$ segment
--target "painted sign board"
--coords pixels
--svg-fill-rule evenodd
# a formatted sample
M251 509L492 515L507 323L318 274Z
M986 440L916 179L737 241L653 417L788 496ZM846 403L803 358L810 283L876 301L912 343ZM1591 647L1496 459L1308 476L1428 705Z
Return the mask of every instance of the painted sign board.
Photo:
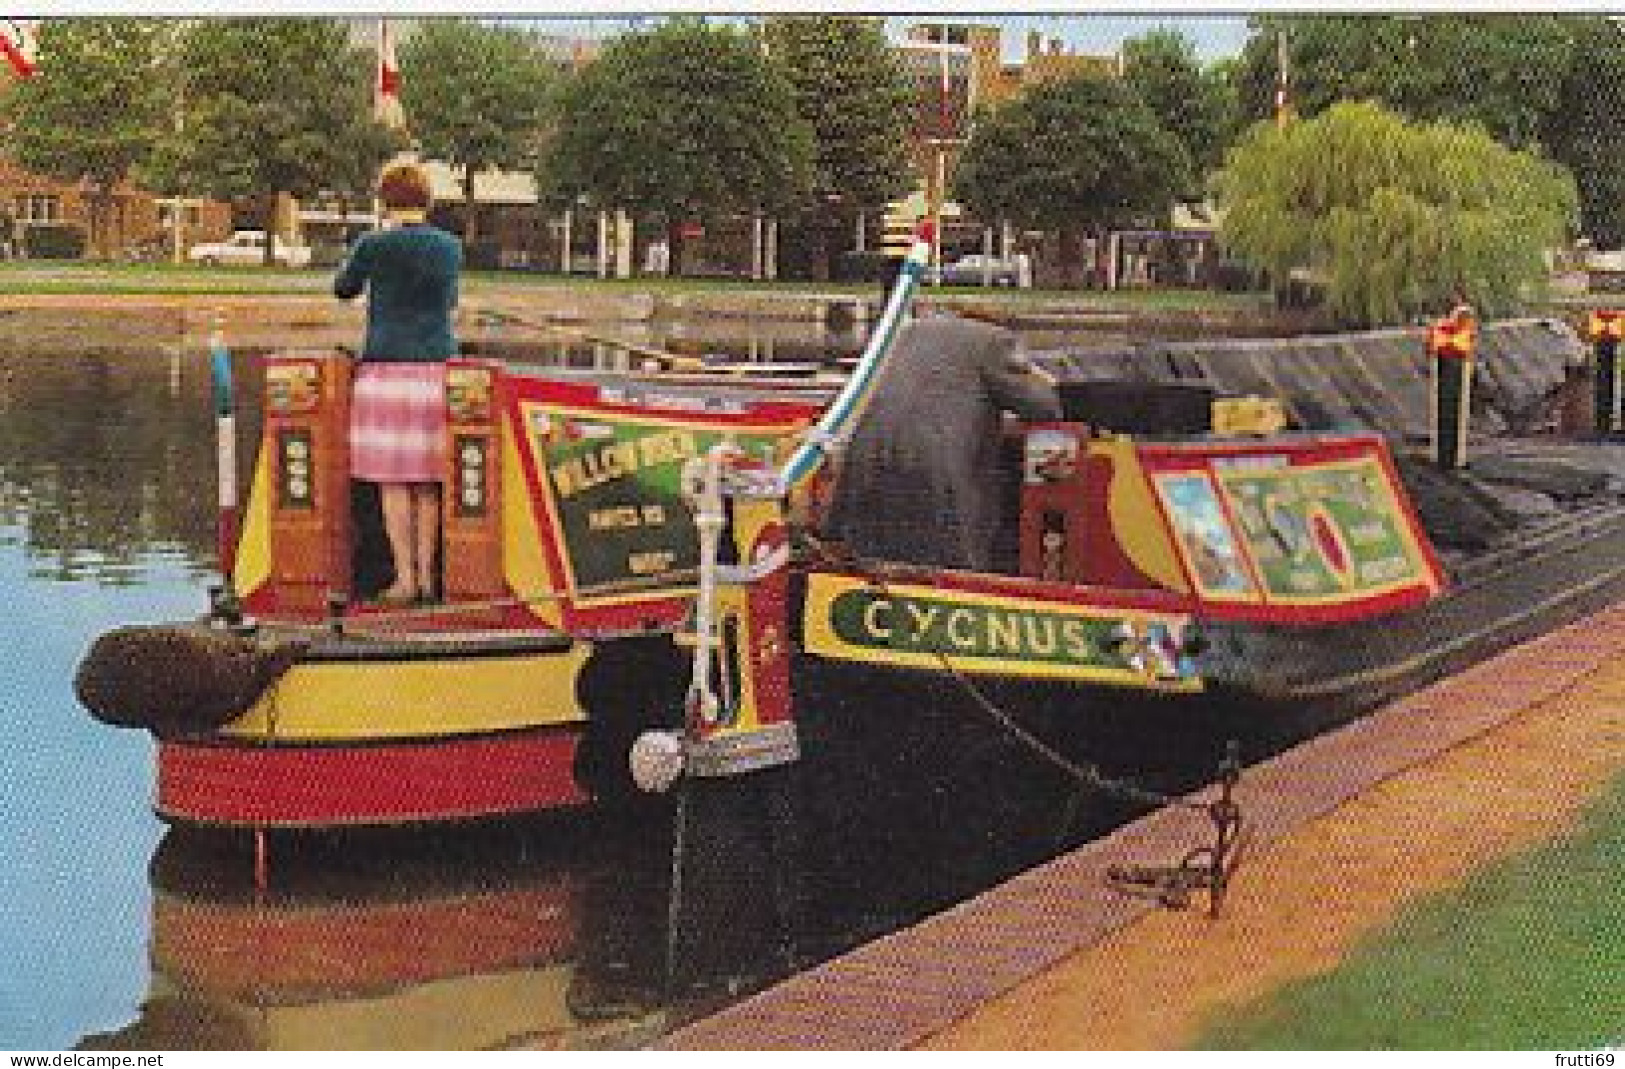
M699 545L693 514L681 491L684 466L725 440L764 462L777 462L797 432L816 418L817 408L796 401L688 395L665 388L604 388L578 383L531 380L521 384L515 405L524 462L555 592L568 601L572 626L588 628L628 621L662 621L682 611L682 600L692 595L697 578Z
M1101 602L1035 598L1028 591L1001 590L992 578L983 589L889 582L882 587L858 576L811 572L802 614L807 652L837 660L940 671L946 667L972 675L1068 681L1174 692L1196 691L1202 687L1182 653L1188 618L1182 614Z
M1140 448L1142 462L1172 531L1194 589L1209 605L1239 610L1256 606L1260 618L1302 621L1344 619L1416 603L1437 594L1444 586L1439 567L1399 483L1381 440L1368 435L1331 438L1309 438L1230 448L1147 445Z

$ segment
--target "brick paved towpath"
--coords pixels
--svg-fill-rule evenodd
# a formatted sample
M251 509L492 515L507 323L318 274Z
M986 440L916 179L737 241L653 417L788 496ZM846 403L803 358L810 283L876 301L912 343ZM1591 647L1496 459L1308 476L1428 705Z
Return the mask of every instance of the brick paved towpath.
M1358 938L1387 924L1406 903L1457 884L1474 868L1565 832L1592 798L1625 768L1625 605L1619 605L1502 654L1249 770L1238 792L1254 836L1221 918L1210 920L1201 909L1172 913L1110 891L1103 876L1113 863L1172 860L1201 837L1203 820L1187 812L1160 812L924 922L859 949L667 1037L664 1046L682 1049L1177 1049L1192 1042L1209 1016L1294 980L1334 968Z

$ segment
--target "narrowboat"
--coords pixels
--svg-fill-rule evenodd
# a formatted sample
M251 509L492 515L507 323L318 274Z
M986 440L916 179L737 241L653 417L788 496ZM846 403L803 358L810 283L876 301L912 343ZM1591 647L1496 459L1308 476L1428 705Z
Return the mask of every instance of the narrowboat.
M376 505L348 475L345 433L351 364L341 353L283 352L264 358L264 420L240 536L223 548L227 581L201 620L122 628L99 638L79 667L78 695L97 718L157 735L157 811L171 822L263 829L432 822L570 808L689 778L714 781L797 764L817 793L861 793L939 755L968 769L965 719L996 735L1020 733L1086 761L1108 751L1096 731L1138 736L1140 766L1185 738L1241 726L1273 745L1334 721L1618 593L1625 584L1619 501L1610 491L1467 558L1437 546L1423 517L1472 489L1470 473L1428 471L1374 430L1285 428L1278 403L1220 396L1201 382L1063 382L1063 420L1007 427L1010 488L1003 559L988 573L858 559L818 534L830 452L861 411L924 265L918 243L860 358L840 386L735 375L595 375L464 358L450 365L439 597L431 606L386 609L367 600L383 586Z

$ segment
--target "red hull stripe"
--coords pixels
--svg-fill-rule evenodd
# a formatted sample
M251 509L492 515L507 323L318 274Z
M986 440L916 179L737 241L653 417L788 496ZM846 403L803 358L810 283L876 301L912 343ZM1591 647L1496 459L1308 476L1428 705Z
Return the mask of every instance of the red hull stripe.
M401 745L303 747L244 744L162 742L159 747L158 811L168 819L205 824L302 827L442 821L529 812L584 804L588 799L573 780L572 765L577 737L574 732L551 731Z

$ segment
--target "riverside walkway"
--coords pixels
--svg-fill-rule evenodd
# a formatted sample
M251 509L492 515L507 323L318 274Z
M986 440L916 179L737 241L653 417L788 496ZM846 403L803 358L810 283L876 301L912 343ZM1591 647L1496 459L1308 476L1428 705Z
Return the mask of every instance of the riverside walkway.
M1383 928L1407 905L1459 884L1475 869L1567 832L1590 801L1625 770L1625 605L1617 605L1501 654L1246 771L1237 793L1251 828L1251 842L1217 920L1200 907L1177 913L1112 890L1104 877L1111 865L1174 861L1207 832L1200 815L1164 809L907 930L871 943L666 1037L664 1047L676 1049L1030 1049L1173 1050L1189 1046L1212 1016L1296 980L1334 969L1357 940Z

